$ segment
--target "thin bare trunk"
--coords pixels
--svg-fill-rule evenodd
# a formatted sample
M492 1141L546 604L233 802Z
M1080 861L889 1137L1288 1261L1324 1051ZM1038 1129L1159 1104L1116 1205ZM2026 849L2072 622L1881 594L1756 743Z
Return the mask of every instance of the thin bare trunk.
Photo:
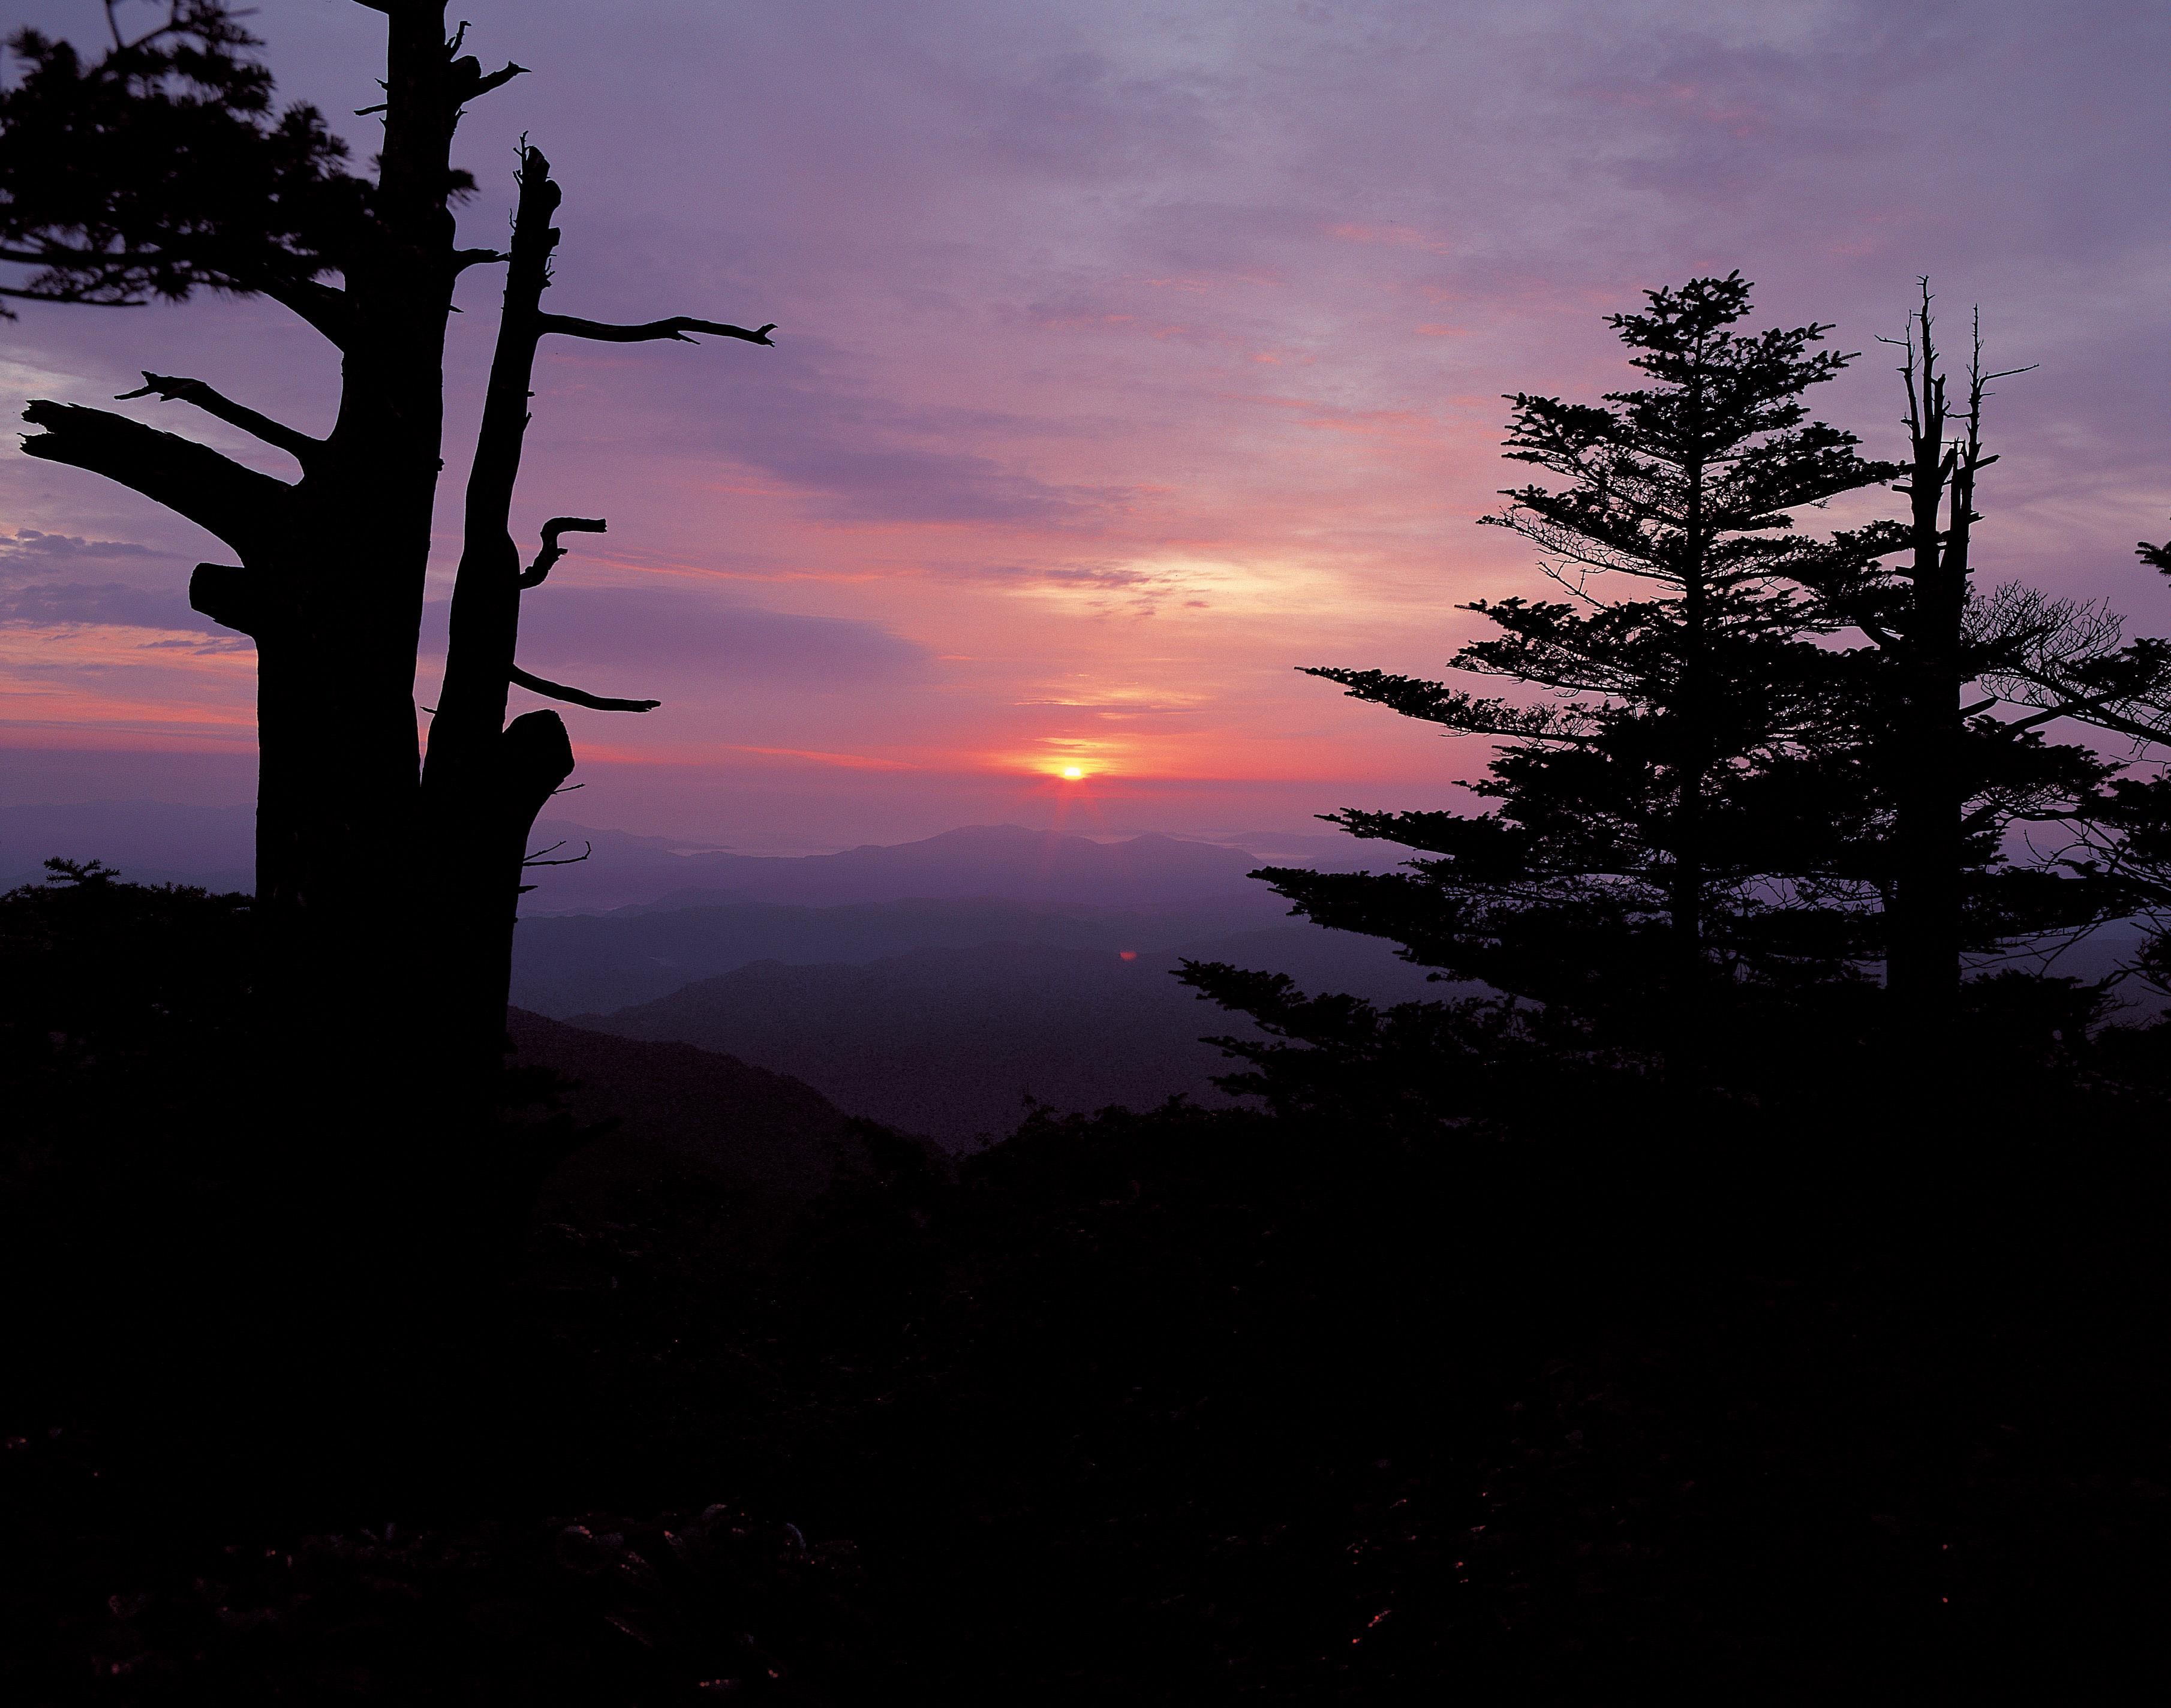
M1709 706L1711 621L1704 504L1707 468L1701 451L1692 451L1682 468L1686 495L1682 527L1683 651L1678 708L1681 721L1674 861L1670 898L1675 1041L1671 1052L1675 1068L1689 1079L1701 1081L1709 1047L1704 912L1708 869L1705 800L1713 748ZM1702 430L1697 394L1692 388L1687 433L1693 443Z
M1911 443L1909 607L1900 663L1904 683L1900 751L1895 757L1895 884L1890 920L1887 985L1904 1022L1896 1041L1920 1075L1934 1079L1944 1068L1957 1025L1963 941L1963 692L1970 673L1964 640L1975 480L1983 462L1979 431L1983 378L1979 357L1971 365L1965 441L1956 447L1947 441L1951 418L1926 283L1903 369Z
M440 970L432 1003L464 1061L478 1064L494 1053L501 1040L525 839L540 807L573 768L570 742L555 713L533 712L505 726L508 689L515 668L523 570L510 529L510 510L518 474L550 257L558 234L549 222L560 197L540 150L523 150L517 206L497 340L466 495L464 548L455 581L446 673L431 734L422 787L433 843L446 853L446 875L432 900Z

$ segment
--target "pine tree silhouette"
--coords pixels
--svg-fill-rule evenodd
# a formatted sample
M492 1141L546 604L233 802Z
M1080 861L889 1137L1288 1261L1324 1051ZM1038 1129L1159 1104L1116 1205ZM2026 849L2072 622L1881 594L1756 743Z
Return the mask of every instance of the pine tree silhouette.
M1845 657L1815 642L1825 624L1797 583L1860 551L1852 538L1817 538L1794 527L1794 511L1888 479L1891 469L1859 457L1853 436L1810 419L1802 397L1851 359L1819 348L1825 326L1740 334L1750 288L1737 274L1650 292L1645 310L1610 319L1649 384L1588 404L1515 395L1508 454L1561 478L1563 486L1524 485L1489 522L1530 538L1567 597L1475 602L1498 634L1463 648L1454 667L1516 685L1511 698L1368 670L1311 668L1359 699L1501 745L1477 792L1493 805L1484 813L1342 811L1331 818L1354 834L1418 850L1407 870L1341 875L1274 868L1260 875L1317 922L1392 938L1411 960L1584 1019L1611 1041L1661 1052L1681 1072L1708 1057L1752 989L1846 977L1860 944L1873 806L1856 774Z
M1585 406L1518 394L1508 453L1563 478L1564 487L1523 486L1490 522L1532 539L1568 599L1475 602L1499 633L1462 648L1455 668L1515 684L1504 697L1375 671L1312 668L1359 699L1499 745L1477 794L1494 805L1485 813L1340 811L1329 822L1418 852L1403 870L1346 875L1268 868L1260 875L1318 923L1390 938L1409 960L1537 1006L1504 1015L1487 998L1380 1013L1345 997L1305 997L1289 980L1194 964L1184 977L1279 1041L1216 1041L1252 1068L1224 1083L1294 1106L1355 1099L1378 1113L1411 1096L1429 1116L1528 1095L1546 1076L1506 1068L1617 1057L1666 1063L1675 1080L1792 1096L1841 1049L1870 1052L1920 1093L1948 1084L1963 1000L1982 1009L1977 1045L2029 1031L2078 1036L2100 993L2010 970L1963 988L1963 961L2139 910L2171 910L2170 790L2080 743L2046 738L2060 719L2091 723L2146 746L2171 730L2171 645L2125 640L2116 615L2013 583L1974 592L1970 547L1988 382L1976 342L1964 407L1949 404L1926 290L1904 340L1909 461L1866 462L1852 436L1808 419L1802 396L1850 359L1815 349L1825 327L1739 335L1750 287L1734 275L1649 294L1649 312L1611 319L1654 386ZM1795 510L1903 476L1911 517L1815 538L1793 526ZM2016 859L2016 831L2050 826L2061 847Z

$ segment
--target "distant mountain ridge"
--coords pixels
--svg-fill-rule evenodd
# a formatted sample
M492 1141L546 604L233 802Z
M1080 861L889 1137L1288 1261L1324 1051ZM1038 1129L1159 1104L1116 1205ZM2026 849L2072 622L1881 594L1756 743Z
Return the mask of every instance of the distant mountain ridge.
M1033 905L1165 913L1229 904L1278 912L1271 897L1244 875L1263 862L1252 851L1225 842L1153 833L1110 841L1013 825L969 826L903 844L867 844L832 854L791 856L748 854L554 819L538 825L533 846L588 858L533 871L537 888L523 900L524 918L733 899L805 906L983 897ZM190 883L226 891L253 888L254 807L195 806L143 800L0 806L0 886L38 881L47 857L103 860L136 881Z
M605 859L638 873L654 898L636 905L675 906L725 898L813 906L929 899L988 898L1035 904L1152 911L1177 910L1231 898L1257 888L1246 877L1260 862L1245 849L1152 833L1113 843L1005 825L966 827L903 844L866 845L821 856L760 856L720 851L667 852L650 846L635 851L614 840L580 866L550 869L534 900L555 911L605 886L606 875L584 875L584 868ZM555 822L538 829L543 840L592 841L595 833Z
M852 965L754 961L612 1013L576 1015L573 1025L625 1037L690 1043L801 1079L845 1111L957 1144L1015 1129L1030 1097L1069 1113L1118 1105L1145 1109L1179 1095L1210 1106L1226 1102L1211 1081L1232 1066L1205 1037L1220 1035L1255 1036L1248 1021L1205 1002L1171 977L1180 959L1226 959L1250 967L1288 972L1307 989L1352 991L1383 1004L1452 995L1376 940L1288 924L1171 947L1128 951L1035 939L932 947Z
M680 986L756 961L860 964L928 950L963 950L994 941L1037 941L1111 957L1123 950L1155 951L1278 920L1279 911L1246 897L1241 903L1173 913L1041 907L1005 900L924 898L822 907L713 898L699 892L685 906L667 902L608 912L523 918L515 938L512 1001L550 1016L608 1011L663 996Z
M807 1083L844 1111L956 1145L1010 1132L1025 1117L1028 1096L1070 1111L1118 1104L1148 1108L1180 1093L1222 1103L1209 1080L1225 1064L1203 1035L1230 1029L1230 1019L1166 977L1172 956L1121 958L1043 944L990 944L968 950L928 950L863 966L755 963L613 1015L574 1016L573 1025L652 1042L674 1041L756 1063Z
M1107 961L1124 953L1232 959L1266 970L1289 972L1309 988L1349 990L1388 1002L1437 992L1383 942L1288 919L1263 886L1236 904L1159 913L1034 907L1005 901L921 899L819 908L733 900L630 908L606 913L549 916L522 921L515 938L512 995L515 1004L554 1017L607 1012L652 1000L692 983L764 960L792 965L860 965L927 951L962 952L994 944L1035 943Z

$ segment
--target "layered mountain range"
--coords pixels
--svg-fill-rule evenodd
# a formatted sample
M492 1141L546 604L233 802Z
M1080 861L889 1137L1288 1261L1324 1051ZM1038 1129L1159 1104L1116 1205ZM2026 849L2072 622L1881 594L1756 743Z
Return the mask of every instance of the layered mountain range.
M1247 875L1266 859L1391 865L1398 849L1323 837L1260 837L1267 850L1152 834L1109 843L1010 826L967 827L914 843L807 856L753 856L557 822L538 836L587 859L539 870L516 938L512 1002L535 1016L577 1024L590 1078L636 1087L651 1069L671 1084L718 1070L663 1057L613 1057L606 1072L602 1037L692 1047L796 1080L839 1111L957 1146L1011 1130L1033 1100L1064 1111L1223 1099L1212 1083L1230 1064L1208 1037L1249 1035L1248 1022L1203 1003L1171 975L1185 958L1289 974L1307 992L1348 992L1383 1004L1455 993L1397 958L1386 943L1291 920L1274 892ZM119 804L0 810L0 869L12 882L35 881L46 854L104 860L134 880L248 886L249 810ZM2100 977L2130 947L2126 934L2109 932L2058 952L2050 971Z

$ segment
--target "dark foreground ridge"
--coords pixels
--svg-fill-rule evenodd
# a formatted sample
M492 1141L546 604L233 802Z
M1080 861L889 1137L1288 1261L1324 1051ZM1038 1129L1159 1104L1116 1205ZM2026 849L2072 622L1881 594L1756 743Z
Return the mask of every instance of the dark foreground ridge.
M1822 1700L1867 1680L1925 1695L2033 1674L2071 1693L2136 1662L2171 1587L2161 1147L2161 1099L2132 1063L2158 1036L2110 1039L2083 1069L2006 1070L1995 1110L1957 1106L1949 1133L1896 1135L1826 1097L1691 1124L1632 1087L1557 1088L1520 1129L1482 1122L1417 1144L1382 1123L1187 1109L1035 1122L964 1160L839 1114L802 1084L689 1047L608 1037L516 1015L517 1061L560 1089L502 1117L585 1132L537 1195L510 1282L365 1336L291 1291L300 1229L265 1223L276 1200L252 1181L221 1060L245 1042L223 952L247 914L224 898L96 885L8 898L9 1006L6 1278L16 1323L0 1480L0 1695L17 1702L694 1702L732 1694L773 1700L1417 1702L1470 1686L1590 1701L1655 1689Z

